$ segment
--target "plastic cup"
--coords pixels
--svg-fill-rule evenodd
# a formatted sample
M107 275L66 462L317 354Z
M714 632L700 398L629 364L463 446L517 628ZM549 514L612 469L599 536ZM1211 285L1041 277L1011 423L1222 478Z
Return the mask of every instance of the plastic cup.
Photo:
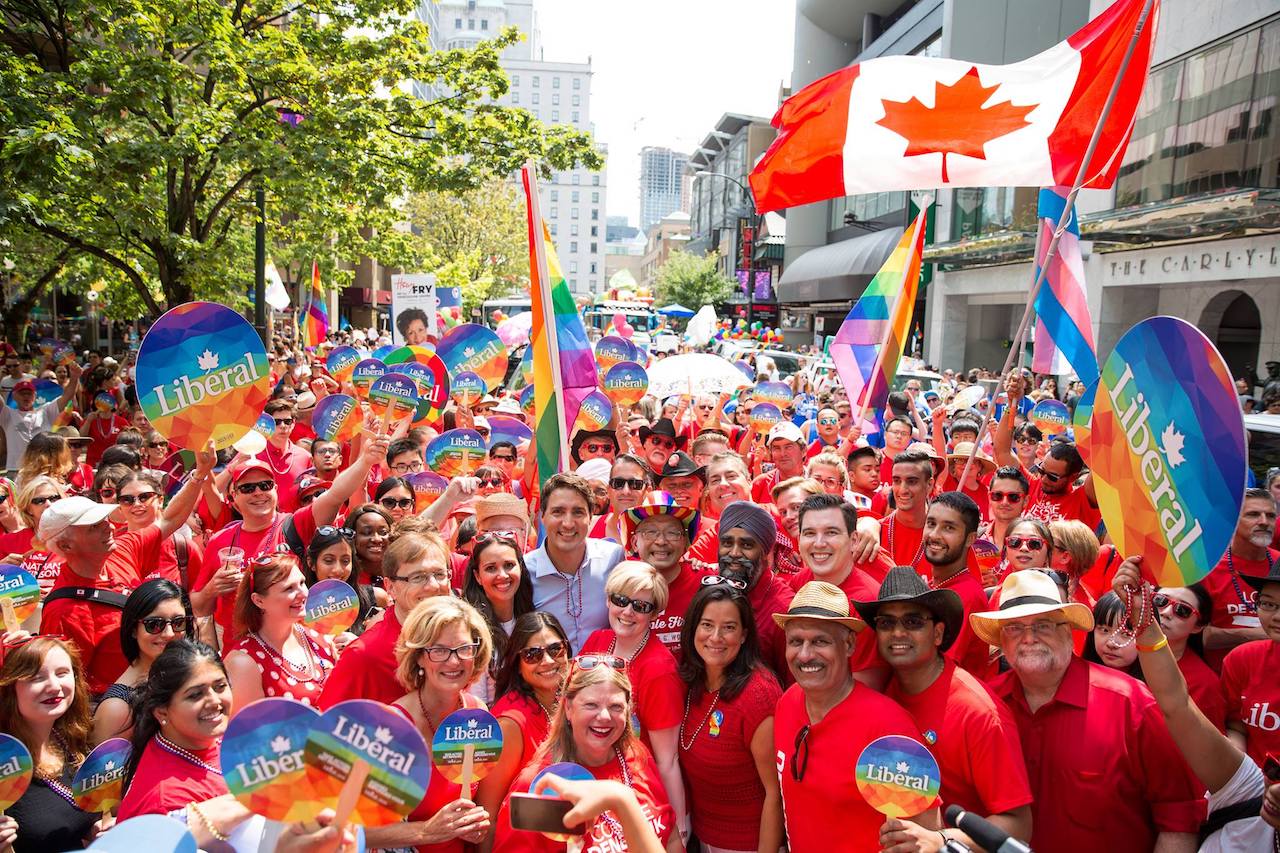
M228 546L219 550L218 554L220 565L224 568L231 567L238 576L242 570L244 565L244 550L238 547L232 546Z

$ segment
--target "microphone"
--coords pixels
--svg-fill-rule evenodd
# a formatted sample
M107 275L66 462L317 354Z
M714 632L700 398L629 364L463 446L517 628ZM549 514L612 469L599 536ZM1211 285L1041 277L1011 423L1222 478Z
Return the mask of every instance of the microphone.
M1030 846L1023 842L1013 838L1007 833L983 817L966 811L958 805L952 804L945 809L945 820L949 826L960 829L989 853L1032 853Z

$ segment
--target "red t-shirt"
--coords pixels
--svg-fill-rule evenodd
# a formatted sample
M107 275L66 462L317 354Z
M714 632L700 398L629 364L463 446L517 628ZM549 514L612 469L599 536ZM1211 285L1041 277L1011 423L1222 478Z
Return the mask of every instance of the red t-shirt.
M274 522L261 530L253 531L244 530L242 521L233 522L210 537L203 551L210 556L202 564L200 573L194 585L195 589L202 590L220 567L218 553L222 548L235 546L244 550L245 571L249 569L253 559L261 555L272 553L284 540L283 525L290 515L277 513ZM308 545L315 533L316 527L312 506L308 505L292 514L293 524L304 546ZM215 619L228 634L232 629L235 590L220 596L215 607Z
M1073 657L1053 699L1032 714L1016 674L1008 671L991 682L992 691L1011 709L1018 728L1034 801L1032 847L1046 851L1151 851L1160 832L1195 833L1206 815L1203 787L1186 764L1171 736L1153 696L1141 682L1104 666Z
M1072 487L1062 494L1052 495L1043 495L1041 479L1032 482L1027 502L1027 509L1023 512L1023 516L1041 519L1047 523L1057 520L1080 520L1092 529L1096 529L1100 520L1099 510L1090 504L1087 494L1083 488Z
M906 520L895 512L885 518L882 524L880 533L881 545L889 554L895 566L909 566L927 580L932 576L931 565L924 559L923 538L924 527L911 527Z
M954 662L976 677L982 677L987 671L990 658L990 646L974 633L970 623L970 614L974 612L984 612L989 609L988 598L979 580L966 568L944 582L934 584L935 588L950 589L959 595L964 607L963 621L956 640L944 654L947 659Z
M979 480L978 486L971 489L968 486L960 490L961 492L975 501L979 507L981 520L985 521L990 519L989 496L989 490L987 484Z
M535 699L531 699L513 689L497 700L491 710L495 717L509 719L516 724L520 732L522 749L520 763L521 768L528 764L549 733L550 723L546 712Z
M758 476L753 480L751 488L751 498L753 502L763 505L769 505L773 503L772 490L780 481L779 472L776 468Z
M689 806L694 834L707 845L734 850L756 850L759 842L759 826L765 793L751 750L751 742L761 724L772 716L782 690L773 675L764 669L756 669L740 694L731 699L724 699L703 690L690 697L688 711L684 719L680 758L689 794Z
M1280 558L1280 551L1268 549L1266 560L1251 560L1233 554L1229 547L1227 552L1215 567L1201 582L1212 598L1213 608L1209 624L1219 629L1260 628L1261 624L1256 611L1257 591L1250 585L1233 576L1233 572L1254 577L1266 577L1275 561ZM1219 669L1229 649L1206 649L1205 660L1213 669Z
M395 648L401 629L394 607L388 607L381 619L345 648L324 686L317 705L323 711L345 700L363 698L390 704L407 692L397 679Z
M632 685L635 709L631 722L633 733L642 738L646 746L651 748L648 733L676 727L680 724L685 688L679 676L675 659L665 645L658 641L650 630L650 635L637 655L628 662L627 673ZM588 636L578 654L609 653L616 634L610 629L600 629Z
M1222 694L1225 700L1227 721L1242 724L1245 732L1247 754L1261 767L1268 753L1280 754L1280 642L1267 639L1249 642L1232 649L1223 662L1221 678Z
M667 606L653 621L650 629L652 633L671 653L678 663L682 659L681 644L681 633L686 615L693 596L700 587L700 577L694 573L687 559L681 563L675 582L670 584Z
M298 508L297 491L301 476L314 466L310 454L290 442L282 452L270 444L254 458L270 466L277 487L278 507L279 512L292 512Z
M813 440L809 445L806 451L806 459L809 460L824 452L838 453L840 439L838 438L836 444L825 444L820 437ZM714 845L718 847L723 845Z
M886 688L886 695L907 710L923 734L923 741L938 762L941 775L941 795L943 806L955 804L980 815L1000 813L1031 804L1032 798L1017 727L1010 712L978 678L956 665L954 660L946 660L943 672L928 688L915 695L905 693L897 677L892 678Z
M1095 601L1100 598L1111 589L1113 579L1124 559L1112 544L1105 544L1100 547L1098 555L1093 564L1079 579L1079 586L1087 590Z
M780 578L771 574L761 576L748 595L756 625L761 655L765 663L771 667L783 685L789 685L792 680L786 661L785 650L785 634L772 617L774 613L786 613L796 592Z
M275 651L267 647L256 636L246 635L227 646L223 654L224 659L235 651L244 652L257 667L261 675L264 696L289 698L315 707L328 675L334 668L335 654L332 646L328 639L309 629L301 628L301 637L306 642L311 655L318 666L318 674L299 673L284 666Z
M1189 695L1206 718L1222 732L1226 733L1226 701L1224 697L1220 678L1196 652L1187 648L1177 662L1187 684Z
M675 827L674 813L670 805L655 762L650 753L640 744L635 744L632 753L625 758L625 769L619 760L609 760L603 766L586 768L595 779L621 781L631 788L660 842L665 845ZM563 842L555 842L540 833L513 830L510 821L510 796L503 801L495 823L494 853L550 853L567 849ZM620 827L607 812L595 821L583 840L583 853L621 853L629 849ZM527 792L538 774L553 762L549 759L524 767L510 788L515 792Z
M462 793L460 784L449 780L443 772L432 772L423 798L419 804L408 816L408 821L428 821L443 808L460 798ZM460 838L455 838L448 841L432 844L421 844L414 847L419 853L464 853L468 845ZM484 708L484 703L467 692L461 694L464 708ZM408 711L397 703L394 708L409 717Z
M856 601L866 602L878 599L880 583L860 566L855 566L845 578L837 585L850 601L850 614L857 616L852 603ZM873 628L869 627L856 633L854 652L851 657L851 671L856 672L874 668L886 668L887 664L879 654L876 634ZM805 569L798 578L797 590L806 583L817 579L810 569ZM887 561L887 555L881 549L879 560Z
M158 563L143 580L158 578L168 579L187 590L199 578L203 570L203 549L196 538L188 534L186 536L186 554L187 562L186 569L187 585L183 584L178 560L177 539L180 534L174 534L162 543Z
M106 449L115 444L116 439L120 432L130 427L130 422L118 415L94 417L87 427L87 435L91 440L86 452L86 464L96 467Z
M146 746L134 776L120 805L117 820L121 821L142 814L161 814L230 793L221 774L201 767L160 747L154 737ZM220 766L220 742L216 742L211 748L191 754L215 769Z
M920 740L919 730L907 712L894 701L864 685L856 683L848 696L816 723L812 723L806 709L804 695L798 685L790 686L778 701L774 719L774 738L787 834L791 850L863 853L880 849L879 830L886 818L864 801L856 786L856 761L869 742L886 735L898 735ZM800 730L807 725L809 732L798 745Z
M61 559L51 552L44 550L33 550L34 530L29 527L15 532L0 534L0 559L12 554L22 555L20 567L34 577L39 585L42 599L52 588L63 566Z
M90 691L100 695L130 666L120 647L119 632L122 610L111 605L72 598L64 598L46 604L42 613L40 633L61 635L74 644L79 652ZM53 585L53 589L65 587L88 587L113 591L126 595L139 585L142 567L156 565L162 540L160 528L153 527L116 536L114 545L105 561L100 576L95 580L80 576L64 565Z

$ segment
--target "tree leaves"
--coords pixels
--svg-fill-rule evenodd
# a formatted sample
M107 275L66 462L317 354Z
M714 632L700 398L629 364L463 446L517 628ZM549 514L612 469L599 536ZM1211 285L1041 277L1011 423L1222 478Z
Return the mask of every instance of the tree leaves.
M673 251L658 271L655 289L656 300L660 304L677 303L696 311L703 305L724 302L732 293L736 282L720 271L718 255L710 253L703 257L680 251Z

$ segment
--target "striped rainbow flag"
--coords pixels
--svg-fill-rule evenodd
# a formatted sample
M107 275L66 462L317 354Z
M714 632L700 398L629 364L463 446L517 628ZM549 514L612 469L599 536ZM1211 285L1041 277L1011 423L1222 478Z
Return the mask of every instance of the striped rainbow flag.
M1100 376L1086 291L1077 212L1073 209L1035 301L1037 317L1032 369L1036 372L1063 375L1073 372L1087 385L1093 384ZM1064 210L1069 189L1065 187L1040 189L1037 211L1042 223L1036 254L1037 274L1042 265L1055 228Z
M569 466L570 426L575 423L581 402L597 386L597 373L593 354L582 320L561 269L549 230L541 217L535 169L529 162L522 169L522 181L526 197L530 259L530 295L533 318L530 339L532 351L535 408L534 427L539 484Z
M924 239L926 206L917 217L846 317L830 346L830 356L835 365L849 400L864 411L879 414L886 404L891 384L909 335L919 282Z
M324 292L322 287L318 263L313 260L313 266L310 292L306 314L303 323L303 342L305 347L316 347L327 338L329 324Z

